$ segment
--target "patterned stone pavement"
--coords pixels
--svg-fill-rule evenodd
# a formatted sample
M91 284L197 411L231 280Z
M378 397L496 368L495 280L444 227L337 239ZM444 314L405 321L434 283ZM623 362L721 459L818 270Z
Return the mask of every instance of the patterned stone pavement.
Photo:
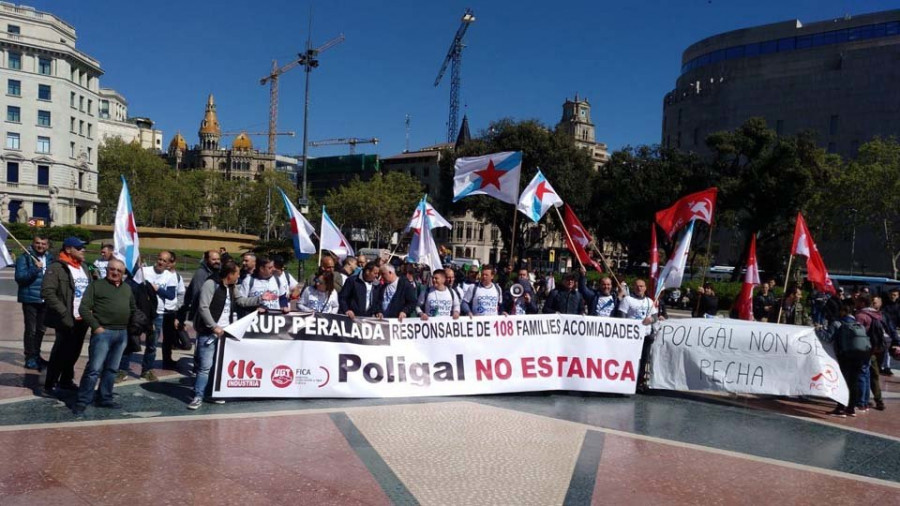
M257 400L204 405L197 413L185 409L191 379L173 372L152 383L134 379L115 388L123 410L89 409L84 420L75 420L62 400L34 397L31 388L40 384L40 376L22 369L20 308L0 299L0 435L0 504L503 504L811 504L815 503L892 504L900 503L900 381L884 380L888 409L852 419L833 419L824 415L832 406L827 402L653 392L649 395L619 396L561 392L449 398L334 400ZM187 372L190 359L186 354L179 365Z

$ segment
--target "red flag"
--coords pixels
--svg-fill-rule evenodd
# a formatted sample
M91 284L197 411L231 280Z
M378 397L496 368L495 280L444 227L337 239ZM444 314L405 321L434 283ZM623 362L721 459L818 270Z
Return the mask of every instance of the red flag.
M716 203L718 188L712 187L702 191L688 195L680 199L671 207L658 211L655 216L657 222L671 240L677 231L691 221L697 219L711 224Z
M658 276L659 262L659 258L656 228L656 224L652 222L651 227L650 265L650 293L655 294L656 292L656 284Z
M802 213L798 213L791 252L792 255L801 255L807 257L807 277L817 290L833 294L836 293L832 282L825 266L824 262L810 233Z
M566 239L567 247L572 254L577 256L585 266L591 265L599 272L603 272L601 266L591 258L586 249L592 239L584 227L571 209L568 204L564 204L564 225L568 232ZM573 242L570 242L568 236L571 236Z
M753 289L760 283L756 251L756 235L754 234L751 238L747 260L744 281L736 302L738 318L745 320L753 320L753 309L752 305Z

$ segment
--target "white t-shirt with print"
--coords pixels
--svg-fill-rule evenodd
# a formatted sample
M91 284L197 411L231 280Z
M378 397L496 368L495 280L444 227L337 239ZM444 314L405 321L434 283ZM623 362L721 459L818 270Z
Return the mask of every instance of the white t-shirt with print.
M90 278L85 274L82 268L77 268L67 264L67 267L71 273L75 288L73 299L73 316L77 319L81 319L80 312L79 314L80 305L86 290L90 282Z
M453 292L445 287L443 291L435 289L428 292L426 298L424 306L426 312L430 317L443 316L450 316L460 311L460 302L457 296L456 298Z
M638 298L628 294L620 303L619 310L629 319L633 319L642 321L648 316L656 315L659 312L657 308L649 297ZM644 335L649 335L651 331L651 325L643 325Z
M142 269L145 280L157 286L157 292L161 292L165 291L170 287L175 288L177 294L178 278L172 271L165 270L161 273L157 273L153 266L147 266ZM157 310L157 314L162 314L166 311L174 311L178 309L178 304L177 297L172 299L164 299L157 294L158 299Z
M255 278L248 275L240 285L240 294L245 297L260 297L260 304L270 310L280 310L281 307L279 298L288 294L288 289L285 283L281 283L274 275L266 279ZM264 300L263 296L267 294L275 294L274 300Z
M498 313L498 309L500 301L498 287L492 283L489 287L485 287L480 283L469 286L464 300L469 301L470 309L473 315L478 316L496 316Z

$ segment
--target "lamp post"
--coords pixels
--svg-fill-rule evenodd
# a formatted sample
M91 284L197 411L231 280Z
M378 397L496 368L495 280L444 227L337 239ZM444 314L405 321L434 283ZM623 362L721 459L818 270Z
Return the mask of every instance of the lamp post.
M848 211L850 211L852 218L852 232L851 247L850 270L851 277L854 273L855 248L856 228L856 219L858 211L856 208L852 208Z

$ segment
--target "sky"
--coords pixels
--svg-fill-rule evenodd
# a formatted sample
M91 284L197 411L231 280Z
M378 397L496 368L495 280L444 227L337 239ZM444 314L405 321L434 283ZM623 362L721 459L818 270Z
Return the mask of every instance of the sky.
M358 145L357 152L377 153L383 157L403 152L406 145L405 116L410 115L410 149L445 141L449 106L449 70L438 88L432 85L467 6L477 17L466 34L462 65L461 114L467 114L474 135L499 118L536 119L551 127L561 119L563 101L577 94L590 100L597 139L613 150L629 145L659 143L663 96L676 85L683 50L696 41L726 31L792 19L810 22L900 7L897 1L875 0L671 0L589 1L385 0L207 1L35 0L24 3L62 18L77 28L77 48L100 61L104 71L100 86L116 89L128 99L130 116L149 116L163 132L166 146L177 130L195 145L208 93L214 94L223 131L267 132L270 91L258 81L269 73L273 58L286 65L306 45L311 7L313 47L344 33L346 40L320 55L320 66L311 73L309 141L345 137L379 138L379 145ZM278 131L296 131L297 137L278 137L278 153L295 154L302 151L304 76L301 67L281 76ZM347 154L348 146L310 148L310 157ZM252 137L255 146L265 150L266 136Z

